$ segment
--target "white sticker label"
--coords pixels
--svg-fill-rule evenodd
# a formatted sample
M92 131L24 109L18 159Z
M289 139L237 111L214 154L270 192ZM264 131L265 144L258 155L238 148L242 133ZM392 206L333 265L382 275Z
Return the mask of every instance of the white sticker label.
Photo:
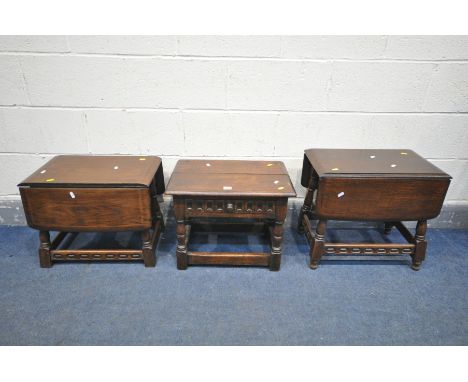
M75 194L73 192L69 192L70 197L73 199L75 199Z
M343 197L345 193L343 192L339 192L341 193L338 193L337 197L339 198Z
M232 190L232 186L223 186L223 190Z

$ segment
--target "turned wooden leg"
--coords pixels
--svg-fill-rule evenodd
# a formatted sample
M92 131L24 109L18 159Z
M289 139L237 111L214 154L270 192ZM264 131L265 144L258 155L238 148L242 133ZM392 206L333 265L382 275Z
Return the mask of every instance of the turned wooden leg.
M303 218L304 214L309 215L312 210L313 196L315 189L315 184L314 180L311 180L305 197L304 199L304 203L299 213L298 224L298 232L302 234L304 231Z
M183 270L187 269L188 265L187 243L186 236L186 228L185 223L182 219L182 221L177 221L177 226L176 230L177 236L177 248L176 252L177 260L177 267L179 270Z
M416 271L418 271L421 265L424 260L427 246L427 240L426 242L425 237L427 226L427 220L420 220L417 224L415 238L416 245L415 248L415 252L412 257L412 264L411 268Z
M384 225L384 234L389 234L391 231L394 224L391 222L385 222Z
M281 257L281 251L283 236L283 221L275 221L272 231L272 235L271 242L272 244L270 260L270 271L277 271L280 269Z
M177 224L176 230L177 240L176 256L177 260L177 267L179 270L183 270L187 269L188 265L187 243L188 241L185 220L185 199L175 196L173 198L173 204L174 212Z
M326 226L326 220L319 220L317 225L313 243L310 250L310 269L318 269L318 264L321 258L324 251L325 236Z
M151 231L149 230L145 230L141 232L141 236L143 244L142 243L143 258L145 267L155 267L156 263L156 261L155 248L152 247L151 240Z
M49 268L53 265L52 264L50 253L50 235L49 231L40 231L39 235L40 239L39 256L40 263L40 267L45 268Z

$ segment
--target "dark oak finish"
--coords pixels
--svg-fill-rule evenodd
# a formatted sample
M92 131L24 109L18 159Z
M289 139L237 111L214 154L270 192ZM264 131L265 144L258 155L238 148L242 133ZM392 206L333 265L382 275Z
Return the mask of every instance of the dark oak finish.
M281 248L283 236L283 225L287 211L287 198L296 195L283 162L278 161L194 160L179 160L169 182L166 193L173 196L174 210L177 222L177 269L185 269L190 265L246 265L269 266L270 270L279 270L281 259ZM237 219L256 219L267 227L271 242L271 253L203 252L188 251L190 233L200 222L210 218L218 218L221 225L225 227ZM239 224L233 230L240 228Z
M162 194L165 192L161 162L161 158L154 156L104 156L82 155L61 155L55 157L37 170L30 176L23 181L19 186L24 185L39 187L65 187L69 186L78 187L89 187L93 186L102 187L110 187L114 186L119 187L149 187L155 178L155 170L157 173L156 178L157 193Z
M400 179L376 178L350 178L342 179L337 177L321 179L319 186L320 191L317 195L315 212L318 217L324 217L328 219L345 220L352 218L352 220L387 220L392 221L430 219L435 217L439 214L449 183L449 179L412 179L404 178ZM337 197L341 193L345 193L341 197Z
M72 187L64 188L48 188L40 187L25 188L21 187L20 191L29 227L37 229L75 231L96 231L141 230L151 228L152 224L151 203L151 197L149 188L79 188ZM122 208L124 203L126 208Z
M30 227L40 230L40 245L39 254L41 267L50 267L54 261L98 260L103 261L128 260L142 260L147 267L155 267L156 260L155 251L160 234L164 227L163 217L156 197L165 191L162 163L160 157L146 156L92 156L64 155L53 158L19 185L27 222ZM69 249L58 248L68 234L87 231L141 231L142 249L99 250ZM50 230L61 231L51 244Z
M308 189L299 215L298 228L299 232L305 232L311 242L310 267L316 269L323 254L358 255L388 255L407 254L412 257L412 268L418 271L424 259L427 244L425 238L427 220L435 217L440 213L451 177L411 150L310 149L305 151L301 184ZM384 233L390 233L392 226L396 227L409 244L333 243L325 242L327 220L368 220L384 222ZM418 221L414 237L400 221ZM319 220L314 232L310 220Z

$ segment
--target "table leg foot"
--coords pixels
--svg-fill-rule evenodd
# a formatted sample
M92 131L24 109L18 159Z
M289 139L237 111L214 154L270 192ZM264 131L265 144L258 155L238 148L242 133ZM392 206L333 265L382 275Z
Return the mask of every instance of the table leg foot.
M279 265L277 266L270 265L269 270L272 271L278 271L280 270L280 266Z
M411 268L411 269L415 271L419 271L421 266L420 262L419 264L412 263Z
M153 259L144 259L144 266L148 268L152 268L156 266L156 262L155 258Z
M324 252L325 237L326 225L326 220L319 220L314 237L313 243L310 250L310 269L318 269L318 264Z
M421 265L424 260L427 246L427 241L425 240L425 236L427 228L427 220L419 220L416 227L415 241L416 245L415 246L415 251L412 257L412 263L411 268L416 271L420 270Z
M278 271L280 270L281 256L281 252L282 251L273 249L271 253L269 269L271 270L269 271Z
M182 270L186 270L188 267L187 241L186 236L186 227L184 221L178 221L176 230L177 236L177 242L178 242L176 251L177 263L177 269Z
M39 255L40 267L43 268L48 268L52 267L52 263L50 253L50 235L49 231L40 231L39 235L40 239Z
M152 247L151 238L151 234L150 230L144 230L146 231L142 231L141 235L143 243L142 248L143 254L143 258L145 267L155 267L156 263L156 261L155 248Z
M281 259L281 249L283 238L283 221L276 220L273 227L272 232L271 244L272 246L271 250L270 263L270 267L269 267L271 271L279 271L280 267Z

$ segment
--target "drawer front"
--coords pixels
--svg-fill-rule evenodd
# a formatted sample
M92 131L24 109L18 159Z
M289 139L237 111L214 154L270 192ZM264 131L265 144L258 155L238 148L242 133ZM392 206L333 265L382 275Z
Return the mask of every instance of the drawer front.
M111 231L142 230L151 227L151 202L149 189L145 188L20 188L21 195L26 216L29 226L37 229L48 230L73 231Z
M258 199L214 199L188 198L184 202L185 216L190 217L211 217L232 215L238 217L257 218L274 217L277 206L276 205L276 200Z
M316 204L316 212L317 216L330 219L355 220L385 220L392 221L430 219L436 217L440 212L450 181L446 179L381 179L359 178L322 178L319 182Z

